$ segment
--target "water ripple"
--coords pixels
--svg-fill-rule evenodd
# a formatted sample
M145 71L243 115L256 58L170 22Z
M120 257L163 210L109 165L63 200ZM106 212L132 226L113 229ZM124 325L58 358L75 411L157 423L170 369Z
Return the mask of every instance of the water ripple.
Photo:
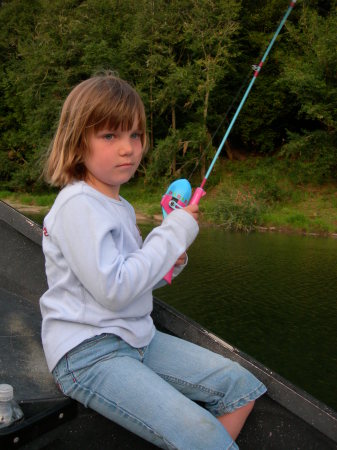
M337 410L337 393L335 387L335 376L337 369L336 347L337 339L337 308L336 297L337 275L337 240L330 239L272 234L234 234L212 229L202 230L189 252L189 265L173 285L158 291L158 296L229 342L257 359Z

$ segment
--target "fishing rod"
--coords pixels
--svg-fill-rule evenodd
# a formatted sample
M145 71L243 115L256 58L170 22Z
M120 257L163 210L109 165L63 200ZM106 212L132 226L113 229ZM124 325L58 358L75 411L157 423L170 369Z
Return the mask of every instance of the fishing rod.
M269 44L259 64L253 66L254 72L253 76L232 119L222 140L208 169L200 186L196 188L191 199L192 191L191 185L188 180L184 179L177 180L170 184L161 201L162 210L164 218L175 209L179 209L191 204L199 204L202 197L206 195L204 187L211 172L235 123L238 116L258 76L273 45L285 23L288 17L292 11L295 5L297 0L292 0ZM163 278L171 285L173 269Z

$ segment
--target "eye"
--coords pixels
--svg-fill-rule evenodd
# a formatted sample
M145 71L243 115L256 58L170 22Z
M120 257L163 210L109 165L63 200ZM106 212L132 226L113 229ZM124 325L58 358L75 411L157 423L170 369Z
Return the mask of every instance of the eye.
M104 139L108 141L113 140L115 138L115 134L113 133L107 133L103 135L103 139Z
M140 139L142 135L140 132L134 132L131 134L131 138L134 139Z

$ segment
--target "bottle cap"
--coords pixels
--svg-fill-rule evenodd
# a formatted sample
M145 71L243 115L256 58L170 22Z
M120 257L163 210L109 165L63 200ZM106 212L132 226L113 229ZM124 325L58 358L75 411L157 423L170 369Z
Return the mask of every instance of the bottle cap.
M7 384L0 384L0 401L8 401L13 399L13 388L11 385Z

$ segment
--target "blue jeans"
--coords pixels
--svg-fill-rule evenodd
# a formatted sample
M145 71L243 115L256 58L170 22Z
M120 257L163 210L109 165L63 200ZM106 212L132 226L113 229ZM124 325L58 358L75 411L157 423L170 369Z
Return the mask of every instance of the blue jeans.
M187 450L207 450L234 449L238 447L216 417L234 411L262 395L266 389L252 374L235 362L181 339L157 331L149 346L142 348L133 348L118 337L110 334L104 334L85 341L64 356L58 363L53 372L54 378L64 393L161 448ZM203 403L202 407L194 401Z

